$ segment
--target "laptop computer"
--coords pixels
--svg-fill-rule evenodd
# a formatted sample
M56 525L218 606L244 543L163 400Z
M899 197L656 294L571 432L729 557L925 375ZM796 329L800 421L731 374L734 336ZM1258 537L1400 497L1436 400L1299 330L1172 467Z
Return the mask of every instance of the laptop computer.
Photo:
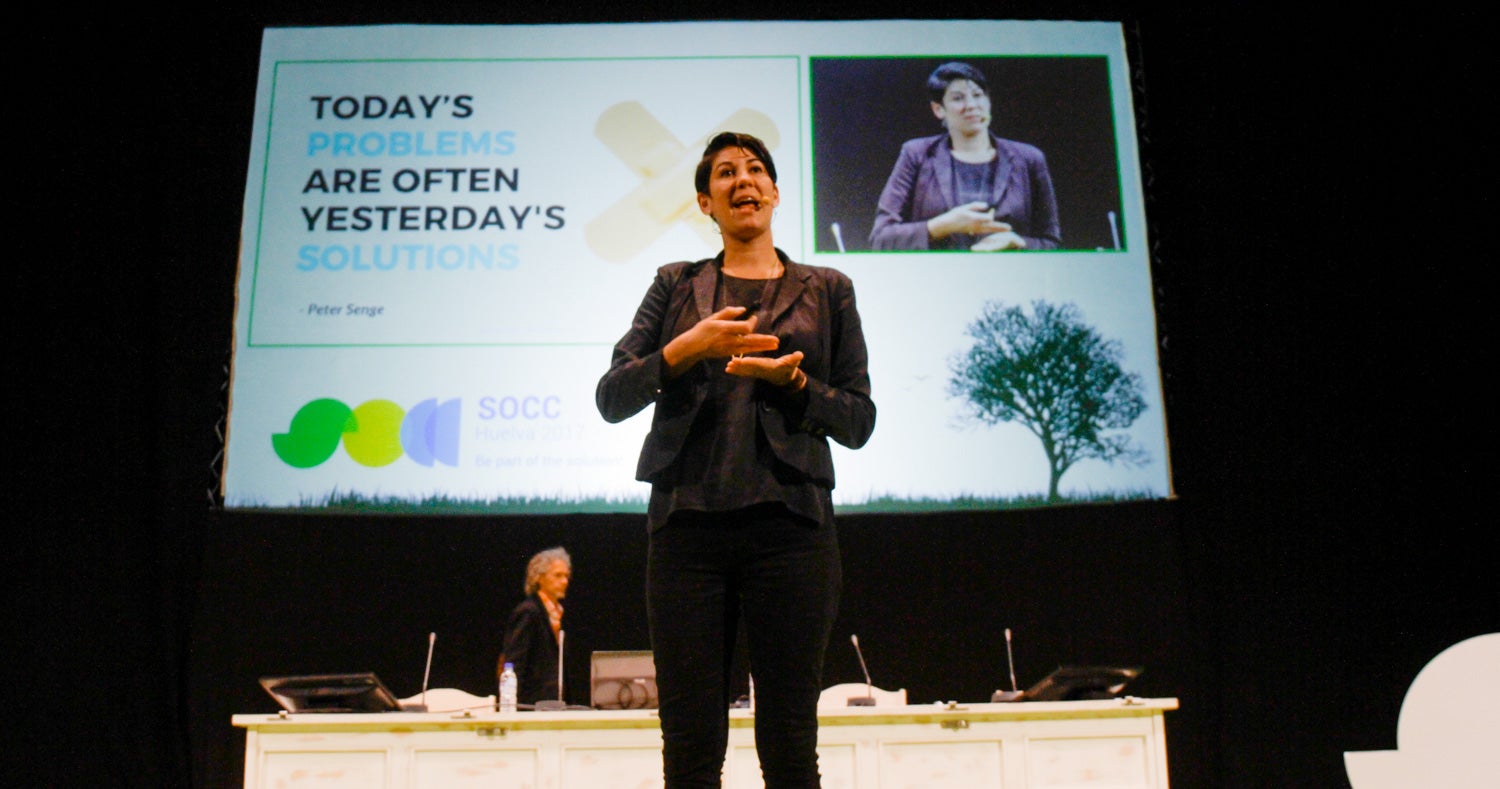
M357 673L262 677L259 684L287 711L297 713L350 713L399 711L400 703L373 672Z
M1056 670L1030 688L1025 692L1024 701L1099 700L1116 697L1129 682L1141 674L1143 667L1097 666L1059 666Z
M659 706L653 653L649 650L618 650L614 651L594 651L591 655L591 706L597 709L655 709Z

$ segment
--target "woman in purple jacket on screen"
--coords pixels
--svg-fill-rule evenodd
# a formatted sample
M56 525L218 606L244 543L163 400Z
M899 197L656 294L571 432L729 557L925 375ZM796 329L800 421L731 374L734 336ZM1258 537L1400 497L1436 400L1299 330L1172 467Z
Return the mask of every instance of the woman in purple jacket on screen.
M947 131L943 134L906 141L880 197L870 239L873 250L949 250L1000 251L1056 249L1061 242L1055 197L1044 154L1034 146L1001 138L990 132L991 97L985 76L970 64L954 62L939 66L927 79L932 111Z

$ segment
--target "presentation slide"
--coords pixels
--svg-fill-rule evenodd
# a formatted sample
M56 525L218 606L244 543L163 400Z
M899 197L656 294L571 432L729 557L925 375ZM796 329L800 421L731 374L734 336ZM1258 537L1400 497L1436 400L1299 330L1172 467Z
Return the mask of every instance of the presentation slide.
M660 265L715 256L723 244L697 204L692 175L707 140L721 130L748 132L765 141L776 163L781 200L772 225L776 246L800 263L837 268L853 280L867 343L877 425L869 444L854 452L834 444L839 512L988 509L1167 498L1172 495L1141 173L1123 31L1118 23L971 21L749 22L528 26L396 26L265 30L244 204L222 493L226 508L462 513L644 512L650 488L633 477L652 411L609 425L595 408L594 389ZM967 203L1010 229L990 235L938 234L929 219ZM998 165L966 166L949 138L961 124L987 124Z

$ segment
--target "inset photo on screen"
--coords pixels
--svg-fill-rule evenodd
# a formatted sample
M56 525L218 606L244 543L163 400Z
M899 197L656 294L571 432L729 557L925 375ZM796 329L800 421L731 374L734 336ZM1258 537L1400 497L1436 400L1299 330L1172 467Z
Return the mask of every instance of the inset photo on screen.
M1124 237L1120 159L1107 56L972 56L957 54L931 57L827 57L810 59L816 246L818 252L970 251L975 252L1124 251L1131 240Z

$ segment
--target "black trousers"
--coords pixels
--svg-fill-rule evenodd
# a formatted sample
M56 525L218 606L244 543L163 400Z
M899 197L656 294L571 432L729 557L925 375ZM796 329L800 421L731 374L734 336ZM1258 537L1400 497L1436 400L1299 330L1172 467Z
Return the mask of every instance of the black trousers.
M817 762L817 708L825 650L839 601L841 570L836 530L831 522L813 525L778 505L761 505L725 513L678 512L650 536L647 574L649 623L657 673L666 789L720 787L728 736L729 676L738 624L743 617L755 697L755 742L767 789L808 789L820 786Z

